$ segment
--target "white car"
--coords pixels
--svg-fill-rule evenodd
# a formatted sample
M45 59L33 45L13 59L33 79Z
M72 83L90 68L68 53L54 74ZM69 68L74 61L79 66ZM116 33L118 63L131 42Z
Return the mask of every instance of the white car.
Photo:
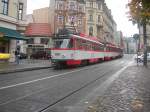
M143 63L144 58L144 54L142 54L142 55L138 57L138 61L142 61ZM150 61L150 53L147 53L147 61Z

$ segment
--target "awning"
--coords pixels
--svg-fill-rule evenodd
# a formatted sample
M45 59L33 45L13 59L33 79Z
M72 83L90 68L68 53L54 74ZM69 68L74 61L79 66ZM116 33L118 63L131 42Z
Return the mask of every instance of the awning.
M0 27L0 33L4 35L3 36L9 39L23 40L27 40L28 39L15 30L10 29L2 27Z

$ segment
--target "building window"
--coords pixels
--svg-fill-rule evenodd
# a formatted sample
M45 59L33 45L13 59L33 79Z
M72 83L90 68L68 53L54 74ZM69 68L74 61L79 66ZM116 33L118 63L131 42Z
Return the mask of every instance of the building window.
M90 2L90 7L93 8L93 2Z
M81 6L79 6L79 12L83 12L83 7Z
M34 40L35 39L31 38L27 40L27 44L34 44Z
M76 19L76 17L74 16L68 16L68 17L70 24L74 24Z
M63 24L63 16L59 15L58 18L58 22L59 24Z
M19 8L18 15L18 19L21 20L23 19L23 3L19 3Z
M98 14L98 22L100 22L101 18L100 14L99 16Z
M63 4L62 3L58 3L58 5L57 9L59 10L63 10Z
M82 20L79 19L78 22L79 25L82 25Z
M89 27L89 35L92 36L93 36L93 27Z
M2 0L2 12L4 15L8 15L8 12L9 0Z
M41 38L40 40L40 44L46 44L47 45L49 41L49 39L47 38Z
M93 21L93 15L89 15L89 21Z
M69 10L70 8L70 10L74 10L75 8L75 3L74 2L70 2Z

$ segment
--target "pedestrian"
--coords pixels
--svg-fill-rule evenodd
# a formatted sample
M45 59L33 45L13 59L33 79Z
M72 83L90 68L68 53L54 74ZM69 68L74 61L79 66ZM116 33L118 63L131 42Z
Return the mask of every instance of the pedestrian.
M15 53L15 61L18 65L19 63L19 54L20 54L18 50L16 50Z

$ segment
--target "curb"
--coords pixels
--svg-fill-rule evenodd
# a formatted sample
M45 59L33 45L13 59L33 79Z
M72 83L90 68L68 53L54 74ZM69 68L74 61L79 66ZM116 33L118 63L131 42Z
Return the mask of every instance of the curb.
M20 69L10 70L4 71L0 71L0 75L5 74L14 73L27 71L31 71L41 69L52 68L52 66L48 66L46 67L38 67L28 68Z

